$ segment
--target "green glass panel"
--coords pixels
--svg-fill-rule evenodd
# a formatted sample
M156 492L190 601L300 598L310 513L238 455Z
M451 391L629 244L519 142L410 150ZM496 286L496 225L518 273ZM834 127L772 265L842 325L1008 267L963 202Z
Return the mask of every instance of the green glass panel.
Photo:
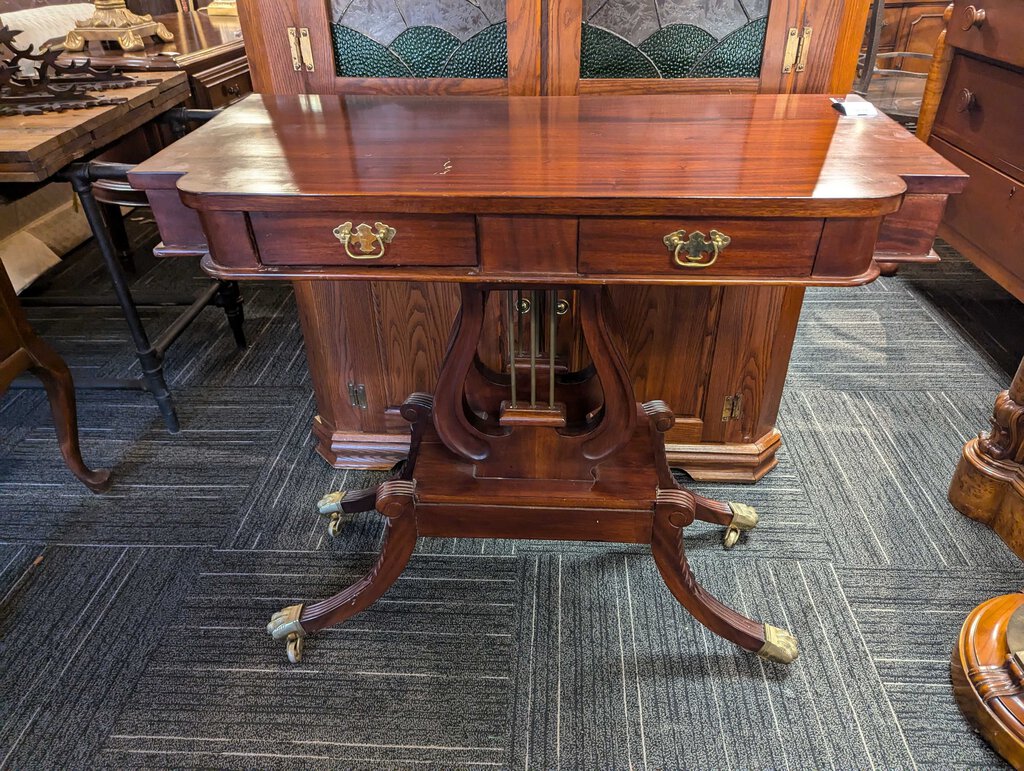
M664 28L647 37L639 46L639 50L648 56L665 78L679 78L688 76L690 68L708 51L718 43L715 37L703 29L687 24L676 24Z
M412 72L402 61L384 46L356 31L345 26L331 23L332 37L335 55L336 74L341 77L412 77Z
M446 63L455 50L462 44L453 34L437 27L419 26L406 29L388 46L389 50L408 66L415 77L440 77Z
M487 27L461 44L452 54L442 72L443 77L464 78L506 78L508 73L507 52L507 35L505 22Z
M599 27L583 23L581 45L581 78L660 78L661 74L650 58L624 39Z
M759 76L766 35L767 16L750 22L726 37L699 60L688 74L689 77L717 77L726 78L755 77Z

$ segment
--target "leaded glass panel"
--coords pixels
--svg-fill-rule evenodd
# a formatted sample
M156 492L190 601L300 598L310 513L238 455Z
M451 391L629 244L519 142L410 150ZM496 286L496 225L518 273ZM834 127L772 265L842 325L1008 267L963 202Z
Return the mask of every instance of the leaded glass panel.
M342 77L505 78L508 72L505 4L504 0L432 0L425 2L410 0L332 0L332 35L337 75Z
M584 0L581 52L581 78L732 78L755 77L759 75L767 25L768 0Z

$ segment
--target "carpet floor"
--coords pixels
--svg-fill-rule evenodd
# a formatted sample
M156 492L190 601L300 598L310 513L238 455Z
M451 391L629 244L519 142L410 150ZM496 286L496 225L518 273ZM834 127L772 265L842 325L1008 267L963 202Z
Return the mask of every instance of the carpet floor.
M244 286L248 350L236 351L221 311L209 308L169 352L166 368L184 429L172 437L144 392L80 391L81 434L86 462L115 469L110 494L92 496L63 468L43 392L16 387L0 399L0 766L7 768L274 768L859 769L1003 767L1001 761L962 719L951 694L947 662L961 622L975 604L1024 584L1024 566L992 532L953 511L945 492L963 443L982 428L1024 350L1024 309L954 252L943 248L943 264L909 269L859 289L808 291L779 422L785 441L778 468L755 486L696 485L704 494L757 505L763 524L730 553L720 547L720 529L698 523L686 530L691 561L701 581L727 603L797 633L803 654L789 669L769 665L719 639L688 617L664 587L646 546L425 539L394 589L368 611L307 641L305 661L293 667L263 630L272 610L333 594L369 567L378 547L382 527L372 515L360 515L335 539L328 538L313 503L328 490L367 485L374 475L330 469L315 453L310 428L314 405L293 299L286 284ZM138 373L128 338L95 252L89 245L28 293L30 320L79 372L119 377ZM194 262L141 259L133 285L141 298L187 299L208 282ZM157 330L181 309L159 304L143 308L146 325ZM151 223L136 218L131 228L143 254L156 238Z

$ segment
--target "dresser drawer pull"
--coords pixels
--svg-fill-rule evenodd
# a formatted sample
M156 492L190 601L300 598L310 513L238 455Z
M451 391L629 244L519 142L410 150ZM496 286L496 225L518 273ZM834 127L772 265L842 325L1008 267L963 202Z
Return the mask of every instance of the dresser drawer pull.
M960 25L962 30L967 31L974 27L980 28L984 23L986 19L986 11L973 5L968 5L963 11L961 15L961 21Z
M396 229L381 222L375 222L373 226L362 223L353 228L352 222L345 222L334 229L333 234L341 242L347 255L353 260L367 260L383 258L387 244L391 243L396 234ZM353 241L360 254L353 253L349 247Z
M977 109L977 99L975 94L967 88L962 88L959 94L956 108L958 112L970 112Z
M687 268L706 268L714 264L723 250L730 244L732 238L716 230L712 229L709 236L705 236L701 231L694 231L687 236L687 230L677 230L663 237L663 242L673 255L673 260L676 265ZM711 254L710 259L702 260L702 256L707 253Z

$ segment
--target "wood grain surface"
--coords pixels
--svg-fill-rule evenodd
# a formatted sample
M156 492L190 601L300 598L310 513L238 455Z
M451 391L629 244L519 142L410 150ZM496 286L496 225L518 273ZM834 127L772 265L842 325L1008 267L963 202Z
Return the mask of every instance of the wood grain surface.
M132 87L115 91L103 92L105 96L125 97L127 102L115 105L30 116L11 116L0 119L0 182L42 182L72 161L107 145L188 98L189 92L186 74L179 72L146 73L145 78L159 81L158 85Z
M272 210L293 206L293 196L302 196L307 210L328 205L366 203L374 210L572 214L607 213L609 204L628 207L628 214L737 213L846 216L870 216L895 211L909 185L938 188L920 192L954 192L963 186L963 175L885 117L841 118L823 95L731 95L623 96L613 100L597 97L339 97L254 95L136 168L131 179L139 189L179 187L186 203L204 208Z

